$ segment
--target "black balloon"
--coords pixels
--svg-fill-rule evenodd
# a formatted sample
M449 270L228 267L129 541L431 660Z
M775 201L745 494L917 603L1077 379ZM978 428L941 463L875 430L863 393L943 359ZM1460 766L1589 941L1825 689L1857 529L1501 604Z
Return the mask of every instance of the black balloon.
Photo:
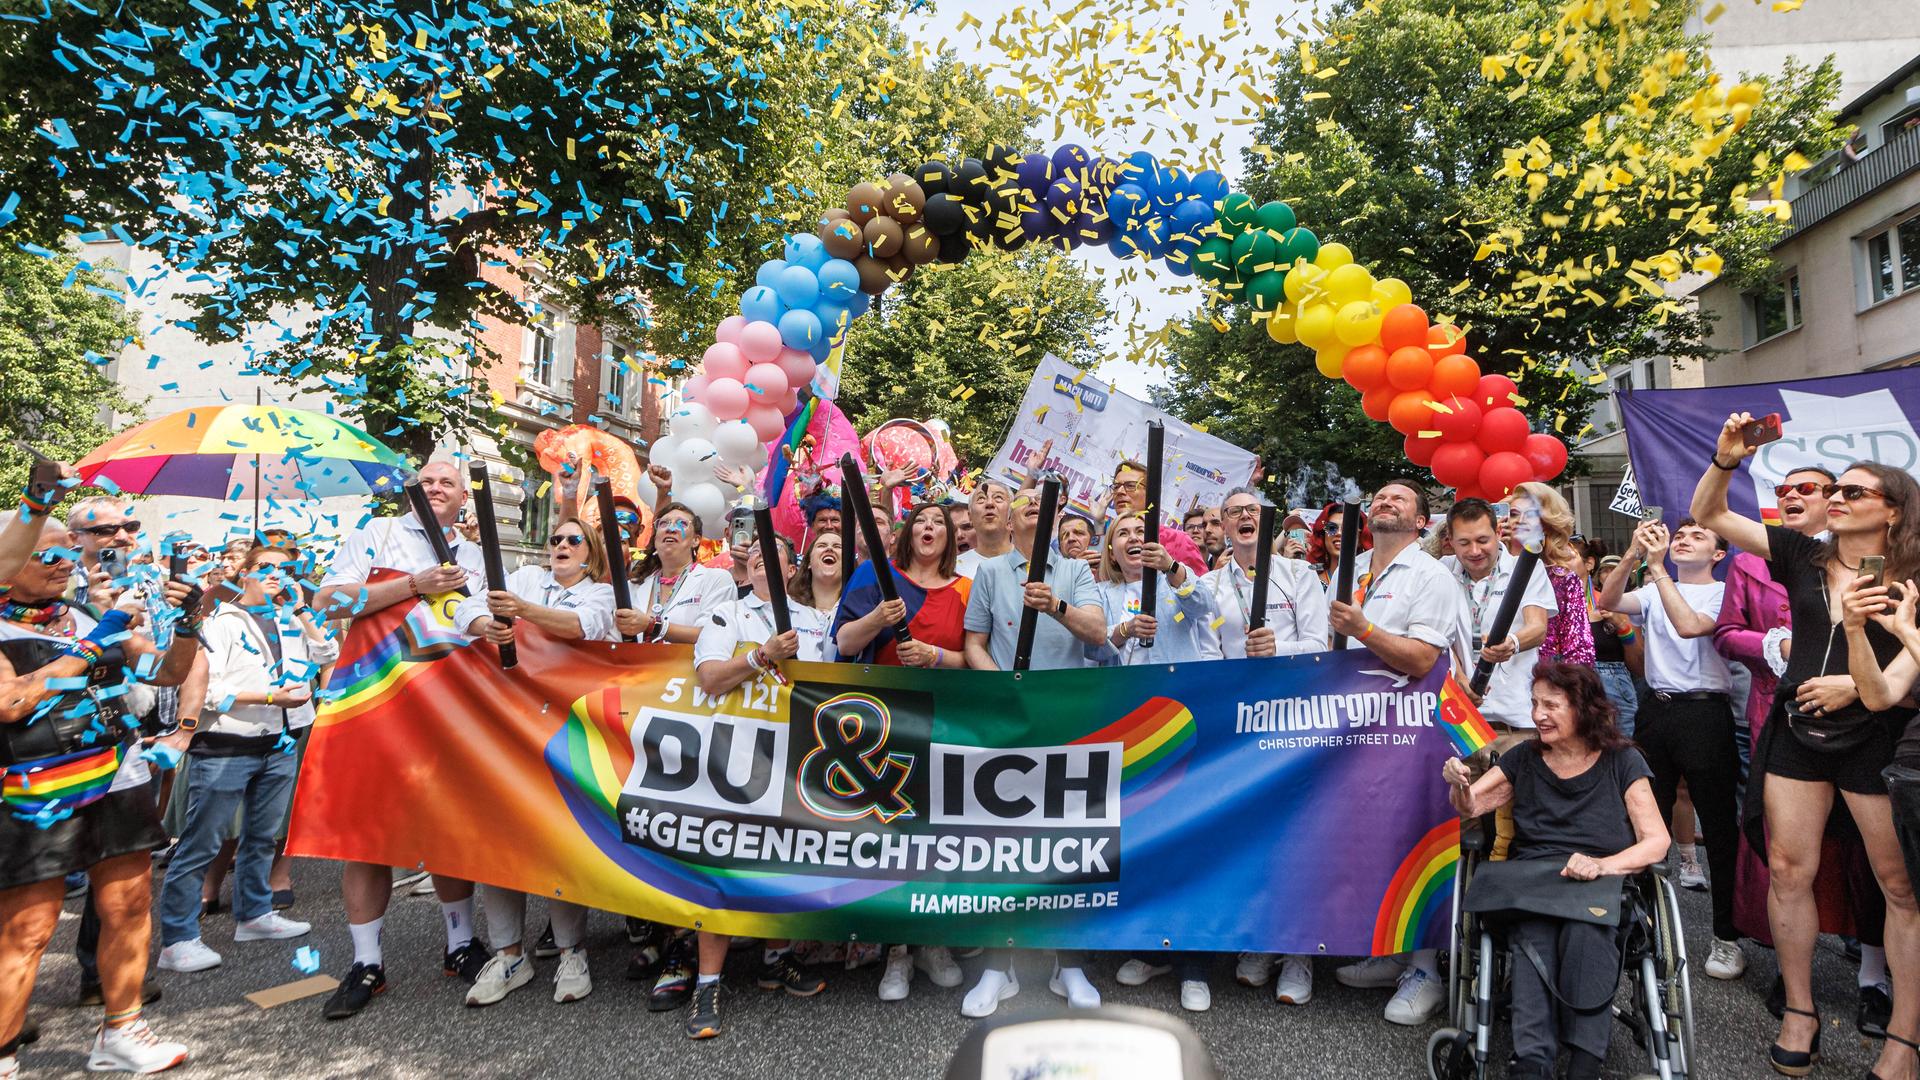
M941 193L932 195L927 200L923 216L925 225L935 235L944 238L963 231L967 224L967 216L962 202L951 194Z
M973 249L973 241L969 234L963 230L941 238L939 251L936 257L936 262L944 264L957 264L963 261Z
M928 197L949 192L953 171L942 161L934 160L921 164L913 173L913 177Z
M990 148L986 156L982 160L992 183L996 185L1015 176L1019 165L1024 155L1016 149L1008 146L997 144Z
M949 184L949 193L956 195L970 206L983 207L990 184L987 171L982 162L973 158L967 158L957 167Z

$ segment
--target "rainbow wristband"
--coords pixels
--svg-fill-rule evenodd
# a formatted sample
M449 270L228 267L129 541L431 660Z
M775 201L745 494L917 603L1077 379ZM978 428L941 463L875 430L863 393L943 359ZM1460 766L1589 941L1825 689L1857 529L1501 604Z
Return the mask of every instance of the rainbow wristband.
M1619 641L1623 644L1633 643L1637 638L1637 632L1634 628L1630 627L1628 629L1618 634Z
M51 498L43 502L34 498L30 487L22 490L21 499L21 507L31 515L46 515L50 513L55 503Z

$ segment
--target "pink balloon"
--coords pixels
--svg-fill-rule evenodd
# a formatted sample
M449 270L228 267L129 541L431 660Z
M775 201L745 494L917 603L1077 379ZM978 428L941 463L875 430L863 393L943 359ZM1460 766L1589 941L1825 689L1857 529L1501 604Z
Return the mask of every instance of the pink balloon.
M775 405L754 405L745 413L745 418L753 428L763 443L777 439L784 433L786 426L784 416Z
M790 387L777 406L783 417L791 416L798 407L798 390Z
M708 347L703 355L704 372L713 380L728 379L741 381L750 365L737 346L730 343L721 342Z
M711 381L711 377L705 374L696 374L687 380L681 391L684 400L690 402L700 401Z
M713 414L718 421L723 422L747 416L751 400L748 392L739 380L732 378L713 378L705 390L702 401Z
M750 322L740 331L737 343L741 352L751 364L772 363L779 355L783 347L780 331L774 324L763 322Z
M816 365L812 356L804 351L787 348L782 350L775 361L787 376L787 385L791 388L803 387L813 379Z
M736 314L728 317L721 322L716 329L715 338L717 342L733 344L738 344L742 331L749 323L743 315Z
M748 369L744 382L755 404L776 404L789 389L786 376L778 365L771 363L756 363Z

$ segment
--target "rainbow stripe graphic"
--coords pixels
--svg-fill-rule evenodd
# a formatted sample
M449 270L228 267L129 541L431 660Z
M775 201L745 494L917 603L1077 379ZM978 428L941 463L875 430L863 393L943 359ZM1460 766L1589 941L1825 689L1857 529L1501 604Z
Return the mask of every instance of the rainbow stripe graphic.
M73 810L87 805L106 794L121 763L121 747L116 743L95 748L88 748L6 772L0 784L0 801L17 814L33 815L54 810Z
M1197 730L1190 709L1170 698L1156 696L1115 722L1075 741L1074 745L1118 742L1123 745L1122 814L1134 814L1153 803L1178 783L1185 773L1197 742Z
M1450 671L1441 692L1436 712L1436 725L1446 733L1463 756L1469 756L1490 744L1495 737L1491 727Z
M1391 955L1420 948L1437 920L1447 919L1458 860L1460 821L1453 817L1429 831L1400 863L1390 883L1377 914L1372 942L1372 955Z
M369 649L356 656L342 656L332 675L319 716L321 722L337 722L366 712L391 701L424 666L467 645L470 639L452 629L452 611L463 597L455 593L421 599L409 607L393 632L372 638ZM391 572L379 569L371 580L378 581Z

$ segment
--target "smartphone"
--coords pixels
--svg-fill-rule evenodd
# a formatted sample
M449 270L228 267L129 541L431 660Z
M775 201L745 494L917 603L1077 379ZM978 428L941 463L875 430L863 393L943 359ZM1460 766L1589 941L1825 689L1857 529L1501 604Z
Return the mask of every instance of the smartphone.
M60 462L48 457L23 440L14 440L14 445L29 457L31 464L27 488L37 499L45 499L58 489L62 478Z
M1507 503L1501 502L1493 502L1490 505L1494 518L1498 521L1506 519L1509 515L1511 511L1511 507Z
M751 547L755 539L756 526L754 518L746 514L738 514L731 518L729 525L729 541L732 546L743 547Z
M100 569L111 578L117 573L120 554L118 549L107 548L100 551L97 558Z
M1745 445L1751 449L1782 438L1781 414L1773 413L1760 418L1753 420L1742 426L1741 433Z
M1643 522L1657 522L1663 520L1664 508L1657 506L1642 506L1640 517Z
M169 578L173 581L182 581L186 579L187 573L187 556L177 551L169 556Z
M1883 585L1885 581L1885 556L1864 556L1861 561L1860 568L1860 573L1870 577L1869 587Z
M1305 529L1296 529L1288 530L1286 536L1293 541L1305 545L1308 539L1308 531Z

